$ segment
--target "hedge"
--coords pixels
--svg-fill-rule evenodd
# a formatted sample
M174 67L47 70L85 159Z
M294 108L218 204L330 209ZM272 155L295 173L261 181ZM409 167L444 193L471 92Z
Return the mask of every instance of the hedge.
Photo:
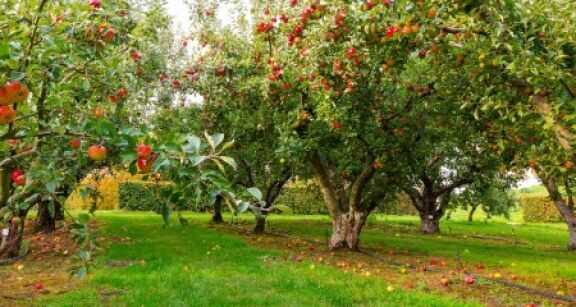
M543 223L560 222L562 221L562 217L553 203L548 197L544 196L528 195L523 195L520 200L523 210L523 217L525 223Z
M411 215L413 216L418 215L418 212L412 203L409 197L404 193L398 193L396 200L390 203L383 204L378 207L375 211L375 213L378 213L392 215Z
M319 187L314 182L298 181L286 185L276 202L276 206L281 208L283 207L290 208L293 214L329 214ZM416 215L418 214L407 195L400 193L394 202L387 204L383 204L376 209L375 213L398 215ZM278 210L284 212L285 210Z
M158 201L157 200L154 189L151 183L135 182L124 182L119 184L118 207L120 209L132 211L153 211L157 210Z

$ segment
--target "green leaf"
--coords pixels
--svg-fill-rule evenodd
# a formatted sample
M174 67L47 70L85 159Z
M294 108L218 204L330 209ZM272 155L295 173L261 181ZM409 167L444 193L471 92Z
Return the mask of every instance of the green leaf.
M189 159L193 166L196 166L204 162L207 158L206 156L194 156Z
M237 165L234 159L230 157L226 156L220 156L218 158L229 165L235 170L237 169Z
M250 187L252 188L248 188L247 191L258 200L261 201L262 199L262 195L261 191L258 188L254 187Z
M250 208L250 204L247 202L241 202L236 209L237 213L242 213L246 211Z
M47 191L52 194L54 194L56 191L57 184L53 182L51 182L46 185L46 187Z

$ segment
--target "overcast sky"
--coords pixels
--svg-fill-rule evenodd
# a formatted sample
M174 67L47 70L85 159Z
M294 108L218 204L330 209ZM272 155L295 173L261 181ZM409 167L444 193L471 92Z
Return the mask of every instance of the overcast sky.
M175 26L180 29L185 30L189 29L188 8L185 4L183 0L168 0L167 5L168 13L174 17Z

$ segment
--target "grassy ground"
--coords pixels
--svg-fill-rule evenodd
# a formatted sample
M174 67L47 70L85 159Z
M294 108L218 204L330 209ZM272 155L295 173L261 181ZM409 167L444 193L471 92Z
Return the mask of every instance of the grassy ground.
M123 306L222 306L229 305L322 306L377 305L434 306L452 306L477 305L472 301L465 302L417 291L405 291L398 289L387 291L388 283L377 277L346 274L342 271L326 265L311 266L306 262L282 261L269 262L264 259L276 259L277 251L252 247L239 237L194 225L183 228L176 225L163 230L158 216L151 214L121 213L98 213L103 225L102 235L108 238L106 252L99 258L100 266L83 289L57 296L45 297L36 303L45 306L96 306L100 305ZM132 265L110 268L105 263L118 260L133 261ZM205 216L195 215L195 221L203 220Z
M477 305L476 301L487 304L482 295L469 291L485 292L493 297L504 297L495 304L519 304L533 300L535 296L525 296L517 291L509 291L490 285L467 287L461 283L447 288L434 289L421 282L429 273L410 273L403 275L395 268L369 269L376 274L371 276L353 266L330 265L328 261L313 262L322 254L310 255L301 263L282 256L294 249L291 242L280 245L264 244L260 237L247 238L228 230L208 228L209 216L204 214L185 214L192 224L186 227L175 225L163 230L159 215L148 213L96 212L100 223L100 237L105 238L96 268L90 278L75 290L59 295L45 295L35 303L44 306L191 306L257 305L306 306L392 305L397 306L450 306ZM446 270L461 264L474 273L486 275L496 272L513 281L549 291L575 295L576 285L576 255L563 251L567 235L563 224L536 224L524 225L497 219L486 223L481 212L477 217L478 222L469 223L465 221L465 214L456 211L451 221L442 221L442 236L422 236L417 231L416 217L375 216L370 219L362 236L362 246L399 261L416 265L425 264L430 258L441 259L446 262ZM268 227L272 230L318 240L316 249L320 250L330 230L330 219L324 216L270 216ZM253 217L246 215L239 218L249 227ZM486 270L479 271L474 268L479 263L486 264ZM357 266L364 265L365 259L355 259ZM432 282L437 284L441 275L432 276ZM58 286L46 283L47 290ZM268 241L278 241L278 238L268 236ZM458 252L462 260L457 263L455 257ZM387 291L392 282L394 291Z

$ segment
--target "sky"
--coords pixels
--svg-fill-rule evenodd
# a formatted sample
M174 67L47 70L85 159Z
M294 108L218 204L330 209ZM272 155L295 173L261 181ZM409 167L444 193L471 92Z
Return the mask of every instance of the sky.
M184 30L189 29L190 25L188 18L188 8L183 0L167 0L167 9L168 13L174 17L175 26L180 29Z

